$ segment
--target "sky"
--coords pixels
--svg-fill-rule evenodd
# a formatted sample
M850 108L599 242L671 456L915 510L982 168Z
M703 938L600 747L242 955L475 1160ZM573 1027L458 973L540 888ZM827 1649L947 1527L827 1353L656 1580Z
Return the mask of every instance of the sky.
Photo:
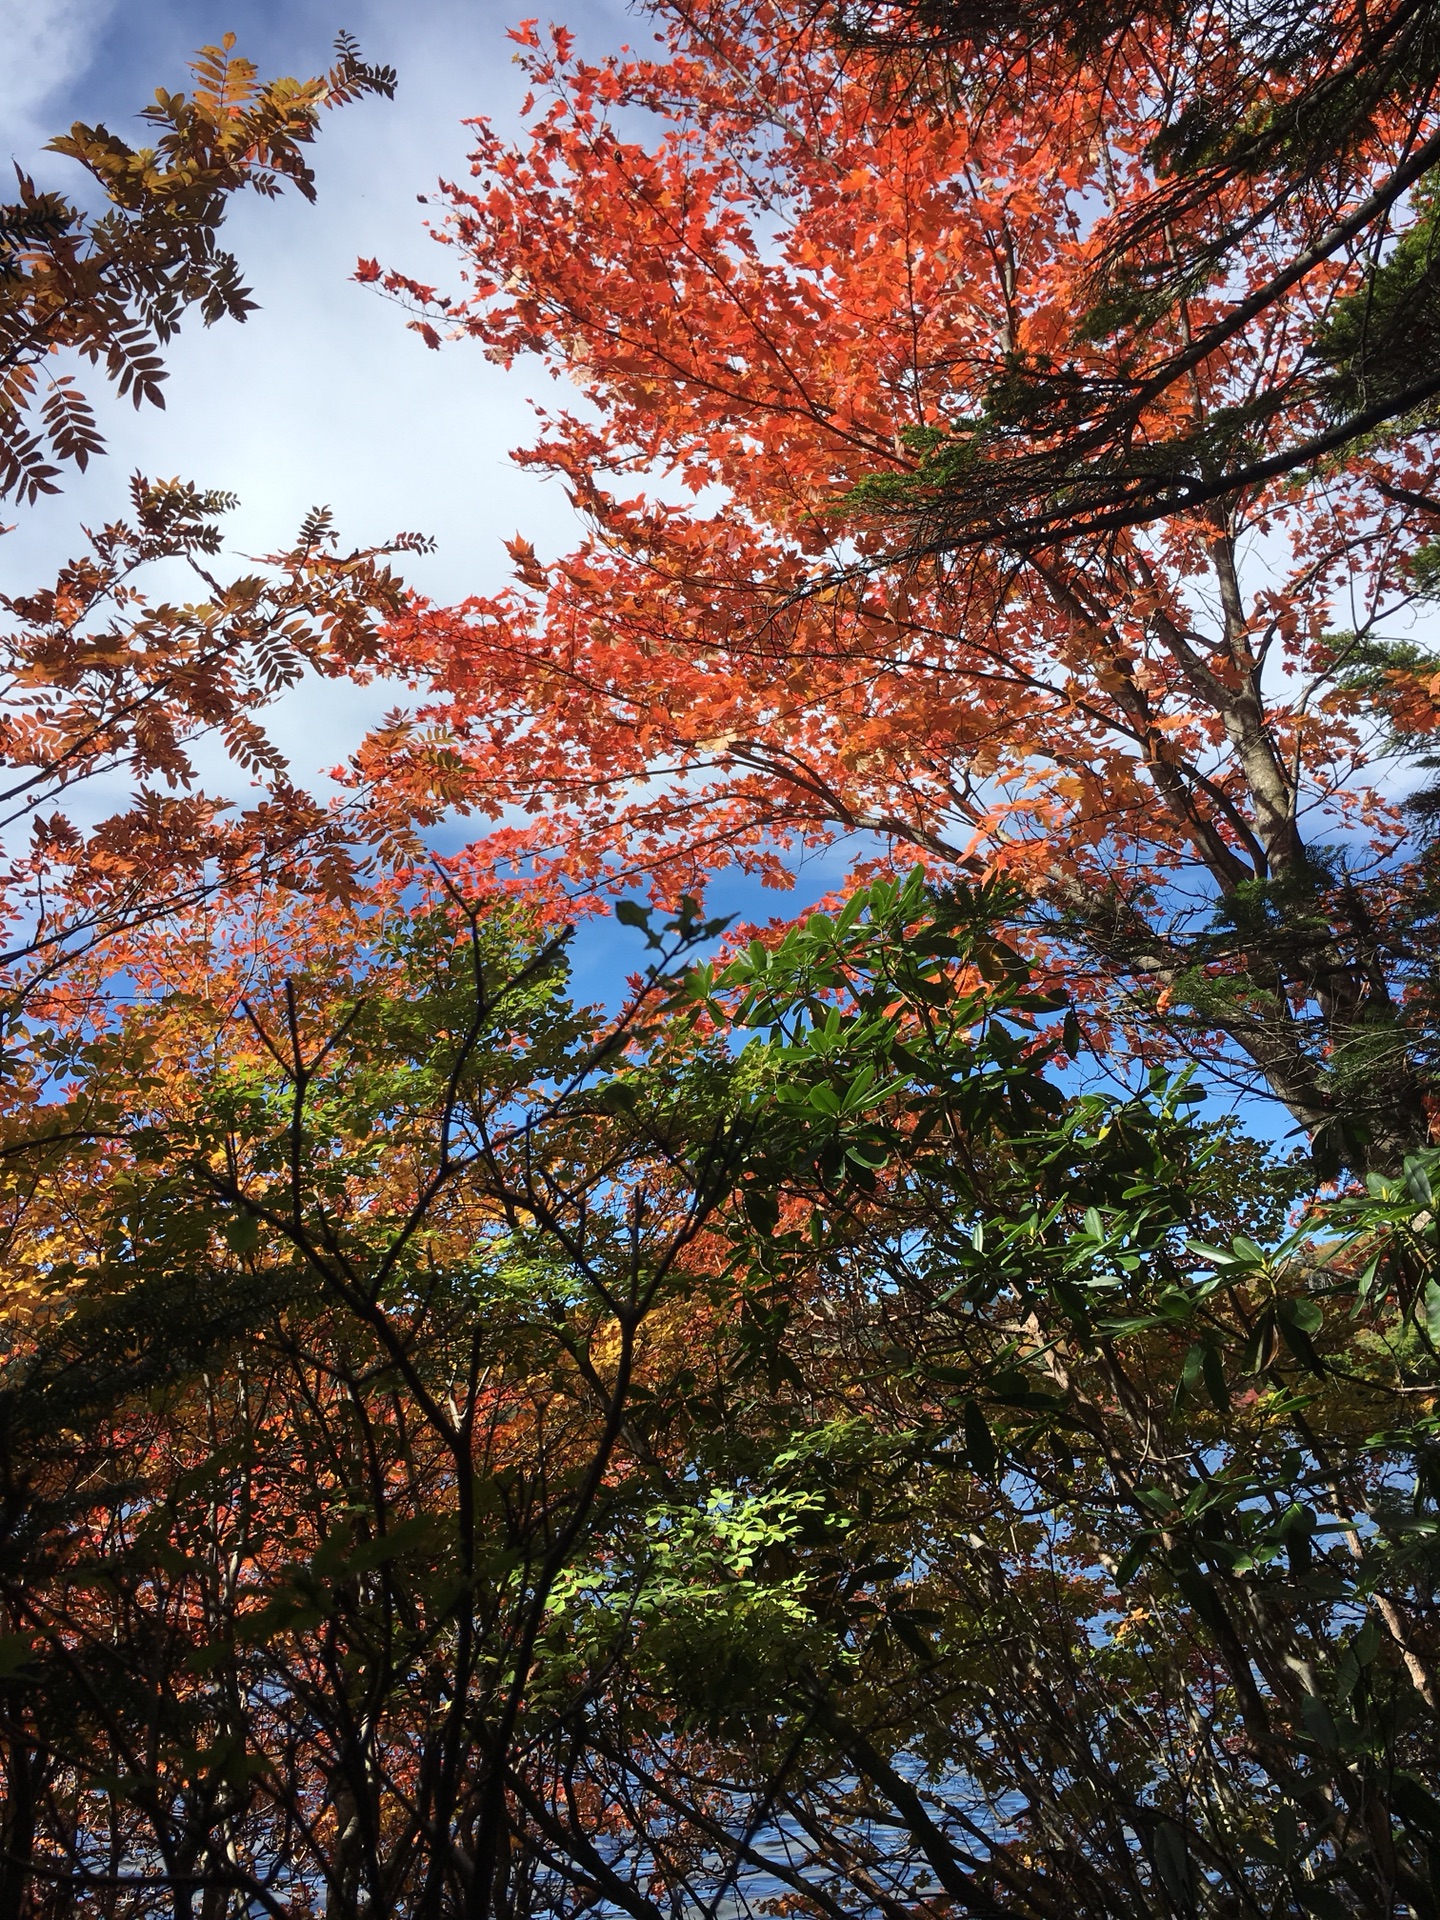
M362 256L443 284L449 257L427 236L420 196L467 171L466 117L485 116L517 130L524 87L506 31L527 15L527 0L130 0L0 0L0 150L46 186L81 196L84 174L42 147L76 119L104 123L136 145L144 139L136 114L159 85L184 90L190 55L230 30L264 77L323 71L340 28L355 34L365 59L398 69L396 100L365 99L327 116L312 151L319 199L234 197L223 233L260 308L242 325L189 323L167 351L166 411L112 400L99 376L83 380L111 449L82 476L67 470L61 495L5 513L15 527L0 540L0 592L32 591L81 545L76 531L125 512L128 475L179 476L240 495L227 530L235 559L284 547L312 504L331 506L342 542L361 546L412 529L436 539L434 555L404 558L405 577L441 602L496 589L512 572L502 541L521 531L544 556L569 550L579 528L561 488L512 465L509 451L534 437L530 396L555 397L553 380L535 365L502 370L462 343L434 353L406 328L401 311L351 277ZM326 792L325 770L344 760L370 724L404 697L402 688L314 682L289 693L265 721L296 775ZM759 920L799 911L840 883L848 857L840 851L808 862L796 892L782 899L737 874L719 880L711 910ZM592 56L650 37L644 17L614 0L551 0ZM638 936L604 922L587 929L584 974L598 987L641 963ZM207 788L244 794L244 779L218 763L198 756ZM98 790L69 809L79 822L107 813L120 794Z
M406 327L401 312L351 277L360 256L442 283L449 258L427 236L420 196L467 171L466 117L485 116L516 129L524 87L506 31L526 14L521 0L0 0L0 155L13 158L43 185L79 194L84 175L42 147L76 118L101 122L140 145L144 126L133 118L158 85L182 91L193 51L231 31L265 77L322 71L338 29L354 32L365 58L399 70L396 100L363 100L327 117L313 151L319 202L236 196L224 232L261 307L245 324L189 325L169 349L166 411L109 400L98 377L86 381L111 449L82 476L67 471L62 495L7 514L16 526L0 540L0 592L31 591L78 547L77 529L123 513L128 474L179 475L241 496L228 530L236 556L286 546L308 507L330 505L343 542L363 545L411 528L435 537L436 553L403 563L413 584L443 602L494 589L511 574L502 541L520 531L546 556L572 546L578 527L561 489L512 465L509 451L533 437L529 396L555 388L536 366L503 370L462 344L433 353ZM296 689L266 719L298 776L318 785L402 692L384 684L365 689L325 682ZM808 863L793 894L780 898L737 875L724 876L709 895L710 910L761 920L797 912L841 882L852 847ZM614 0L553 0L585 52L596 56L649 35L646 21ZM643 958L636 935L604 921L587 928L581 974L603 998Z
M61 496L5 515L17 525L0 543L0 587L12 593L34 587L77 547L77 524L96 524L122 511L128 474L179 475L241 496L229 530L237 552L259 553L286 545L311 504L331 505L343 542L362 545L411 528L435 537L436 554L404 563L413 584L445 601L497 587L511 567L500 542L521 530L544 553L570 546L575 526L563 493L509 464L509 450L532 437L527 396L549 377L524 367L508 373L462 345L434 353L406 328L400 311L350 278L361 255L437 280L448 260L426 233L417 196L466 171L465 118L483 114L513 125L523 88L505 31L525 14L522 0L72 0L0 0L0 151L48 186L80 193L81 170L41 148L75 119L102 121L138 145L144 130L133 116L159 85L182 91L192 51L230 31L265 76L321 72L339 28L356 34L364 57L399 69L396 100L363 100L327 116L313 151L319 202L237 195L223 233L261 307L244 325L190 323L169 350L166 412L110 400L99 377L86 382L111 450L82 477L67 473ZM278 716L275 732L300 772L333 764L395 693L329 686L305 690ZM596 53L638 37L638 22L608 0L580 0L572 23Z

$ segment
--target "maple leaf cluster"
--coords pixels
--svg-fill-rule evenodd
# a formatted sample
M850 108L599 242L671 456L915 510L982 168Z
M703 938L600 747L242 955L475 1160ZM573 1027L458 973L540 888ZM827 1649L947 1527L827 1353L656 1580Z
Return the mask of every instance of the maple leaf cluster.
M669 899L732 862L784 888L794 852L848 840L861 868L886 847L943 872L1009 874L1026 886L1102 1016L1185 1006L1195 1038L1256 1069L1312 1135L1333 1118L1326 1066L1380 1010L1339 895L1380 878L1401 837L1398 815L1366 765L1384 749L1385 723L1344 672L1347 644L1364 644L1413 602L1433 513L1434 445L1423 417L1381 442L1361 438L1302 487L1263 471L1118 521L1065 505L1075 487L1055 468L1045 509L998 508L1002 481L1077 447L1100 474L1122 410L1124 457L1159 472L1214 471L1222 441L1243 430L1256 452L1322 421L1323 401L1305 379L1318 337L1365 294L1381 211L1424 222L1406 194L1416 107L1377 112L1332 166L1326 203L1369 210L1313 241L1314 202L1274 192L1272 173L1234 166L1170 211L1173 246L1210 263L1137 322L1095 319L1106 262L1170 189L1157 169L1171 111L1152 75L1194 65L1186 21L1147 20L1097 52L1036 54L967 113L898 89L885 51L837 38L807 7L682 6L662 13L664 52L591 62L530 26L517 35L531 90L523 142L476 122L470 181L449 185L441 241L457 261L462 293L379 275L422 326L477 343L503 365L530 354L569 383L576 402L545 409L522 462L564 484L586 525L581 545L544 565L517 541L517 588L450 608L418 607L392 631L397 654L433 688L409 735L378 735L356 765L413 814L461 808L502 823L489 854L577 889L648 883ZM1288 886L1314 894L1318 945L1278 960L1215 931L1234 902ZM943 516L961 496L997 505L974 541ZM1103 399L1110 440L1085 441Z

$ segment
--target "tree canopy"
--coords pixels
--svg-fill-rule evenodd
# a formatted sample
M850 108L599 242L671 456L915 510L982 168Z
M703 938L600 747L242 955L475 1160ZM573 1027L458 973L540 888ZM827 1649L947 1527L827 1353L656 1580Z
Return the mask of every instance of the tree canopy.
M1150 523L1034 540L1030 510L976 544L911 539L917 487L951 503L956 460L990 503L1054 438L1024 396L1027 367L1052 365L1058 405L1072 348L1102 383L1128 382L1134 351L1184 356L1183 333L1218 328L1215 347L1151 393L1125 442L1133 452L1220 427L1293 385L1321 325L1339 327L1403 256L1374 271L1360 230L1253 312L1216 280L1131 331L1079 339L1113 228L1162 189L1149 156L1166 119L1129 30L1106 52L1105 85L1081 85L1059 54L969 108L897 97L889 52L858 49L807 8L667 10L662 53L585 62L564 35L520 34L533 88L525 142L478 125L470 183L451 186L444 240L463 284L445 295L363 262L434 344L443 328L506 362L531 353L578 388L584 403L546 410L525 462L565 483L589 528L574 552L545 562L517 535L515 591L414 613L396 643L434 691L421 719L376 738L359 765L387 781L406 814L460 805L508 822L491 847L582 883L643 879L673 891L732 861L785 885L785 851L856 839L861 863L878 841L944 871L1012 875L1028 889L1107 1046L1127 1022L1245 1067L1285 1103L1323 1153L1388 1164L1423 1135L1424 1091L1403 1009L1426 979L1428 947L1395 911L1400 820L1371 763L1434 725L1432 656L1390 640L1429 583L1433 442L1424 418L1355 444L1305 487L1272 476ZM1224 252L1226 284L1270 285L1275 249L1294 241L1288 199ZM1200 246L1218 214L1205 198L1169 223ZM1379 128L1353 164L1389 168L1399 136ZM1407 200L1408 245L1423 248L1428 200ZM1220 198L1260 190L1238 174Z
M477 122L472 180L445 190L451 293L361 261L430 347L468 336L501 361L529 352L571 384L520 458L568 487L584 526L568 555L513 537L514 587L447 609L409 591L395 563L420 537L349 551L317 508L286 551L231 571L218 492L136 476L128 517L90 533L53 587L5 599L0 1127L0 1920L506 1920L818 1915L830 1920L1397 1920L1440 1913L1440 1308L1436 808L1402 808L1386 768L1433 760L1440 671L1419 624L1434 588L1431 294L1434 23L1423 4L1274 10L684 1L655 9L658 52L586 61L563 29L515 31L531 87L522 140ZM153 152L82 126L58 147L90 167L116 208L95 221L28 188L3 230L16 499L56 484L27 411L76 350L142 400L182 313L243 318L248 296L214 238L232 191L314 190L305 150L322 107L393 86L344 35L327 78L262 84L229 42L200 54L194 98L157 94ZM418 697L361 743L338 801L305 792L272 744L267 711L304 678L409 677ZM797 854L845 844L851 875L820 909L740 928L705 903L727 865L787 888ZM611 907L632 941L629 982L586 1004L584 923ZM1277 1095L1303 1144L1218 1109L1226 1083ZM245 806L195 784L212 737L258 789ZM134 790L87 834L80 797L119 779Z
M591 1904L640 1916L779 1898L800 1911L1179 1915L1197 1910L1377 1913L1434 1899L1433 1380L1440 1305L1426 1159L1282 1232L1287 1189L1161 1078L1134 1100L1067 1099L1050 1076L1052 1002L994 933L994 896L928 904L918 872L717 967L682 964L702 928L686 917L650 933L655 958L631 1007L599 1026L564 994L564 941L444 895L372 926L363 959L334 911L298 908L270 926L263 962L177 942L161 989L106 1041L65 1057L73 1091L39 1144L10 1188L9 1260L51 1301L16 1353L2 1403L10 1861L100 1907L118 1870L128 1897L294 1911L564 1913ZM85 1241L59 1239L83 1182Z
M1388 7L1276 7L912 5L901 2L843 12L840 37L883 54L902 93L923 102L965 102L971 115L992 106L1025 117L1060 90L1073 90L1119 119L1138 90L1144 122L1129 165L1111 170L1097 248L1066 338L1015 352L974 417L949 428L907 499L918 545L964 546L996 539L1051 545L1081 532L1136 525L1218 501L1341 452L1389 424L1433 415L1436 388L1434 234L1429 178L1437 159L1435 115L1440 39L1434 7L1405 0ZM1274 343L1282 325L1291 350L1270 362L1267 378L1218 406L1212 373L1230 371L1244 336Z

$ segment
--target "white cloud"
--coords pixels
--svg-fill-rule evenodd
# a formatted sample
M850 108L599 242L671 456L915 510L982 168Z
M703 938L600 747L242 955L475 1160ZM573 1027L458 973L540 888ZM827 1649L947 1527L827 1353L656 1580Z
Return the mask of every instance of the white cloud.
M0 66L0 125L6 142L18 151L59 130L44 122L44 110L55 96L71 88L93 61L98 36L115 8L116 0L0 0L0 45L6 50Z
M0 591L34 587L79 546L78 529L122 514L128 474L180 475L237 492L242 504L230 527L237 556L285 545L311 504L330 504L343 540L363 544L409 528L433 534L438 553L404 565L413 582L442 601L496 588L510 573L501 542L521 529L545 552L573 544L574 521L564 495L512 466L507 452L534 435L526 395L536 371L507 374L464 345L431 353L390 306L350 277L361 254L439 279L454 261L427 239L417 195L466 172L466 115L513 119L522 89L504 31L524 5L415 0L403 10L379 0L343 10L367 58L393 62L401 72L396 102L363 101L328 118L315 150L319 203L236 201L224 231L261 306L245 325L188 326L169 351L166 411L112 402L98 409L111 451L55 498L3 516L20 524L0 545ZM314 72L326 58L337 15L332 0L301 0L278 19L252 0L221 15L195 0L114 20L107 36L93 0L46 7L58 40L33 56L39 140L75 115L106 117L118 132L157 84L180 86L191 50L231 25L263 72ZM318 683L293 694L275 725L300 774L314 775L343 757L367 723L397 701L394 686L359 690ZM591 34L605 46L624 38L623 20L590 1ZM88 82L79 77L86 32L97 32L105 55ZM46 164L45 184L64 185L65 162ZM99 401L102 379L81 368L85 385ZM20 18L16 0L0 0L6 18Z

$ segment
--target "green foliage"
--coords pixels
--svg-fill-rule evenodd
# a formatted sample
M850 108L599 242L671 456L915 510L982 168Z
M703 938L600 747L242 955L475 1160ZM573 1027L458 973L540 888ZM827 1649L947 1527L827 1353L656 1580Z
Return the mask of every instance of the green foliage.
M831 1833L869 1817L900 1821L891 1870L916 1876L937 1849L903 1783L920 1777L967 1821L967 1842L947 1856L966 1899L1004 1883L1017 1912L1045 1911L1043 1890L1063 1883L1082 1911L1109 1912L1101 1836L1120 1827L1143 1838L1127 1912L1182 1912L1182 1886L1267 1905L1296 1887L1313 1910L1372 1912L1388 1884L1429 1886L1427 1813L1387 1783L1433 1767L1432 1638L1433 1414L1404 1396L1437 1384L1427 1304L1437 1252L1425 1159L1285 1231L1276 1216L1296 1173L1260 1178L1262 1241L1233 1225L1234 1137L1186 1120L1187 1090L1159 1079L1135 1101L1057 1100L1044 1077L1046 1005L967 900L932 916L913 885L853 902L838 924L821 918L693 984L708 1012L764 1034L741 1053L737 1072L773 1082L776 1114L733 1223L741 1306L755 1332L739 1344L750 1501L815 1493L824 1527L767 1544L763 1560L789 1650L765 1655L766 1694L730 1737L776 1766L808 1727L794 1768ZM729 1650L714 1643L711 1612L687 1682L666 1647L666 1681L687 1713L714 1716L713 1675L741 1671L756 1602L746 1591ZM1392 1821L1394 1853L1381 1869L1368 1852L1375 1819ZM696 1574L671 1600L678 1623L694 1618ZM967 988L939 956L975 965Z
M1437 220L1440 216L1440 193L1435 176L1427 175L1413 190L1413 221L1369 276L1365 286L1338 302L1316 334L1312 350L1315 359L1331 370L1322 390L1328 411L1336 418L1381 407L1392 415L1413 414L1415 425L1433 420L1436 405L1435 372L1440 360L1440 260L1437 256Z
M1112 1914L1182 1915L1197 1903L1365 1915L1431 1899L1440 1370L1434 1153L1297 1214L1298 1178L1234 1132L1195 1120L1191 1089L1158 1073L1127 1097L1066 1093L1052 1071L1066 1012L1004 936L1002 889L928 894L917 873L714 962L687 964L708 929L691 910L656 928L642 997L609 1027L569 1004L564 947L514 909L463 910L448 893L375 923L362 946L308 941L306 963L217 1022L209 1001L162 998L70 1056L70 1113L92 1137L89 1256L56 1273L52 1308L8 1372L7 1738L49 1761L56 1808L107 1821L139 1864L189 1833L200 1872L271 1892L267 1808L300 1809L341 1781L374 1847L349 1852L342 1827L291 1825L287 1871L417 1903L434 1876L454 1903L480 1883L516 1915L599 1897L640 1912L661 1863L684 1860L696 1902L729 1886L866 1911L874 1872L907 1904L938 1883L964 1910ZM73 1163L39 1149L16 1189ZM467 1835L464 1858L435 1847L437 1829Z

